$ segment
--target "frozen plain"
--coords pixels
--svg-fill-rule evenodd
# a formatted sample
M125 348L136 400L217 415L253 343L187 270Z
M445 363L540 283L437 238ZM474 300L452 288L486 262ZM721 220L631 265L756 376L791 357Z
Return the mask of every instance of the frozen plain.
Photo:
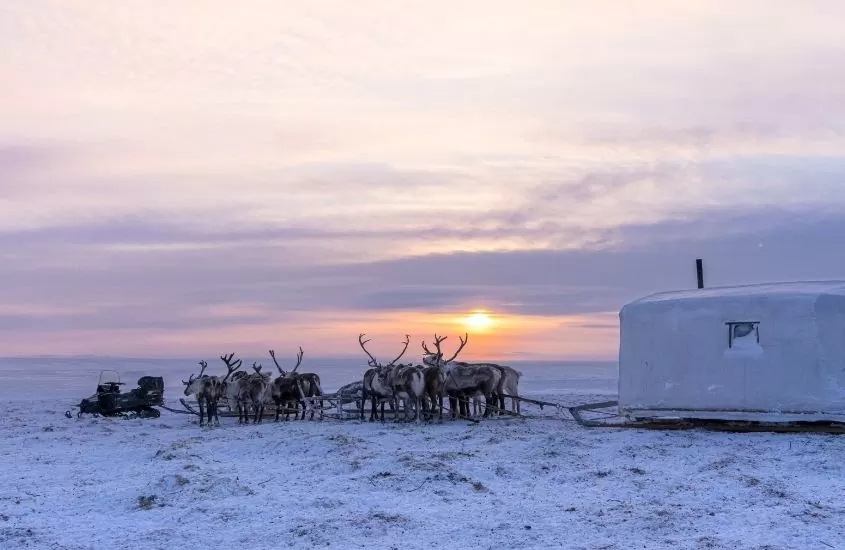
M200 429L192 417L164 412L159 419L64 418L64 412L93 390L99 365L86 358L84 368L44 359L65 383L54 400L30 392L32 364L0 362L5 387L19 390L7 397L0 420L0 548L90 549L249 547L253 548L561 548L584 549L663 548L845 548L845 466L842 461L845 439L838 435L732 434L698 431L668 432L581 428L567 418L494 420L473 424L461 421L422 425L349 421L289 422L242 426L225 417L220 428ZM614 389L613 369L602 365L573 366L523 365L525 394L567 404L605 400ZM173 365L158 365L167 373L166 394L172 404L182 393ZM349 380L344 370L327 389ZM131 366L125 380L131 388L137 377ZM150 373L153 363L138 366L139 372Z

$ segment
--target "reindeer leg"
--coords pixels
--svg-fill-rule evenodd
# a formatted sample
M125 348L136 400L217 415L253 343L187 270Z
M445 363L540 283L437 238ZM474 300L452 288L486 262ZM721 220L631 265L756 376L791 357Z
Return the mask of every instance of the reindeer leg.
M202 399L198 396L197 400L198 404L199 412L199 426L201 427L204 425L205 411L204 409L205 405L204 399Z
M494 398L493 394L485 394L485 408L483 418L488 418L492 412L492 408L494 403Z
M324 403L322 399L312 399L312 407L310 416L310 420L314 420L317 405L319 402L320 410L320 420L323 416L323 403ZM320 397L323 395L318 391L314 393L316 397Z

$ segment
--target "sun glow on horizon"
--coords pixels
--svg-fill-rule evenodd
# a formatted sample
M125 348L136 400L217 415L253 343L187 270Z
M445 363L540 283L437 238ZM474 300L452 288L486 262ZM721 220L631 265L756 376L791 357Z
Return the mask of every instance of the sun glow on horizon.
M490 329L494 325L494 321L491 315L482 310L473 312L462 319L462 323L468 328L475 331L485 331Z

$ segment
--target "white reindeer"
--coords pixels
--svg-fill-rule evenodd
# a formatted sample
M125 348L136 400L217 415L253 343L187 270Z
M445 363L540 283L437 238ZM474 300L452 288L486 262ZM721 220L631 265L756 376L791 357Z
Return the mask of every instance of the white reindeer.
M393 401L397 411L400 399L404 402L405 419L409 420L410 404L414 410L415 421L420 423L422 405L425 397L425 388L423 368L415 365L400 365L390 368L381 370L378 374L377 378L380 385L389 389L393 395Z
M221 396L225 398L229 404L230 408L235 408L238 413L238 424L248 421L248 413L247 404L244 400L245 395L244 390L249 377L248 373L239 370L242 365L242 359L233 360L234 353L227 355L221 355L220 358L224 363L228 371L226 375L222 381L220 390Z

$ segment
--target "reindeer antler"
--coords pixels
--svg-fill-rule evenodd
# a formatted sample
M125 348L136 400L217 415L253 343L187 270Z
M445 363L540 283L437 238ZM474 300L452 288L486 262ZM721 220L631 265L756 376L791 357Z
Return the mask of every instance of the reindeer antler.
M365 333L360 333L358 340L361 347L370 359L368 362L369 365L376 366L378 365L376 358L366 349L365 344L371 341L370 339L364 340Z
M391 366L395 364L405 353L409 345L410 339L410 337L407 333L406 336L404 343L404 347L401 353L394 360L390 362L387 366Z
M465 346L468 341L468 334L467 332L463 338L459 336L459 341L460 339L461 344L451 358L443 362L443 364L447 364L455 359ZM445 340L445 337L442 339ZM438 349L439 351L439 346Z
M274 363L278 370L281 375L285 375L286 373L285 372L281 367L276 359L274 350L271 349L270 351L269 349L269 353L274 362Z
M437 351L436 355L442 359L443 354L441 348L441 344L444 340L448 338L448 336L439 337L435 332L434 337L434 346Z
M422 348L427 355L435 355L427 348L424 338L421 342Z
M261 374L262 365L260 365L256 362L254 362L252 366L253 369L256 373Z
M295 372L297 370L301 363L304 356L304 352L301 346L300 345L299 350L299 351L297 355L297 362L291 372Z
M184 385L188 385L196 378L202 377L207 366L207 362L202 360L198 362L201 367L200 374L196 377L193 373L189 375L189 381L182 380Z
M220 358L226 365L228 372L223 381L227 380L230 376L242 366L242 360L238 359L233 361L234 353L232 353L227 356L225 355L221 355Z

